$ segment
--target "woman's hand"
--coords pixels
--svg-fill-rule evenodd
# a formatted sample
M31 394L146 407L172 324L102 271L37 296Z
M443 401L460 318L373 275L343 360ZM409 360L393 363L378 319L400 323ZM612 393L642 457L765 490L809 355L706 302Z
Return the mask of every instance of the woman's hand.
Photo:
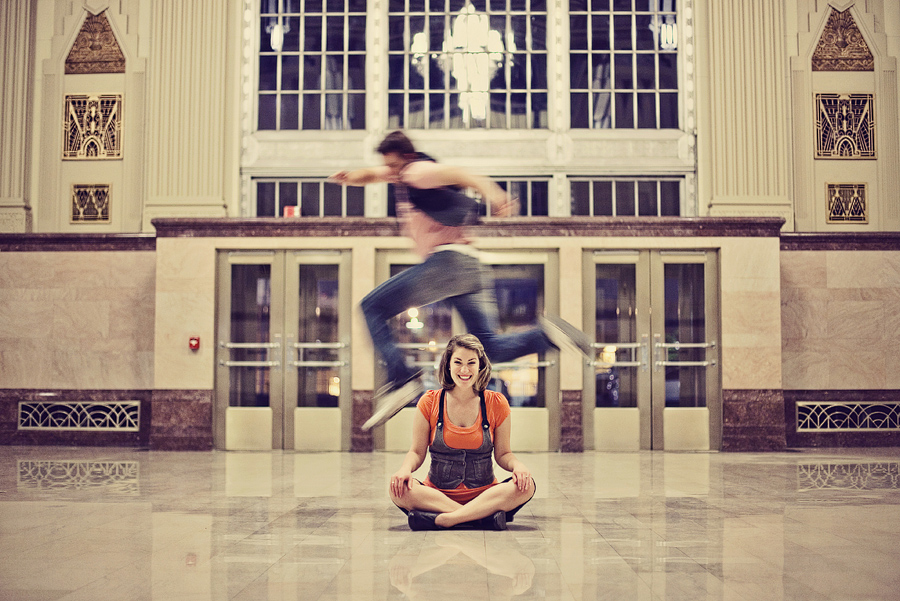
M401 469L391 477L390 484L390 488L391 494L397 498L402 498L405 492L411 488L411 483L412 475L410 471Z
M517 461L512 470L512 480L520 492L524 492L527 488L532 478L529 469L521 463Z

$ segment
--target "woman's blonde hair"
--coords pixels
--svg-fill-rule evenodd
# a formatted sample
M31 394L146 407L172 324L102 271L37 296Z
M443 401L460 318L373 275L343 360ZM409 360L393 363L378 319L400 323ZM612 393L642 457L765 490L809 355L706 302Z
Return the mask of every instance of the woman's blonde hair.
M461 334L451 338L444 352L439 365L438 378L440 384L446 391L455 387L450 371L450 360L453 353L459 348L467 349L476 352L479 362L479 370L473 386L474 392L481 393L486 389L491 379L491 364L482 344L476 336L469 334Z

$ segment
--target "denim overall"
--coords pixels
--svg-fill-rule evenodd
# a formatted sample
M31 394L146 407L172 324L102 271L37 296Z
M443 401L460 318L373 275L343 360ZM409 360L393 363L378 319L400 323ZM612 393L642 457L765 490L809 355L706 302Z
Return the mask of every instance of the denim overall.
M455 489L463 482L469 489L483 487L494 483L492 454L493 449L488 420L484 392L480 396L482 423L482 444L476 449L455 449L446 445L443 435L444 409L444 398L447 391L441 390L439 404L439 412L434 439L429 448L431 456L431 464L428 478L435 487L445 490Z

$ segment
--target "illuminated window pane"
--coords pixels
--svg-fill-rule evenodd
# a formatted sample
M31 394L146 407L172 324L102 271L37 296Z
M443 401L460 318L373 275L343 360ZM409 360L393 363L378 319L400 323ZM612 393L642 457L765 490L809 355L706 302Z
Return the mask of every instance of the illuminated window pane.
M548 127L547 111L548 69L546 44L547 28L546 2L515 1L511 3L501 2L450 0L445 2L430 1L413 3L389 2L388 88L390 125L410 129L542 129Z

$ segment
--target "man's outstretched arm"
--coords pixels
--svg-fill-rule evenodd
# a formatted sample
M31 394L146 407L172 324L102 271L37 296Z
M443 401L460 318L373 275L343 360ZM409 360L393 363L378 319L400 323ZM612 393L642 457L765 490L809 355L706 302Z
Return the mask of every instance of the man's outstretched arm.
M361 186L373 183L392 182L393 178L391 174L390 169L385 166L362 168L349 171L339 171L328 177L328 182L337 183L342 185Z

